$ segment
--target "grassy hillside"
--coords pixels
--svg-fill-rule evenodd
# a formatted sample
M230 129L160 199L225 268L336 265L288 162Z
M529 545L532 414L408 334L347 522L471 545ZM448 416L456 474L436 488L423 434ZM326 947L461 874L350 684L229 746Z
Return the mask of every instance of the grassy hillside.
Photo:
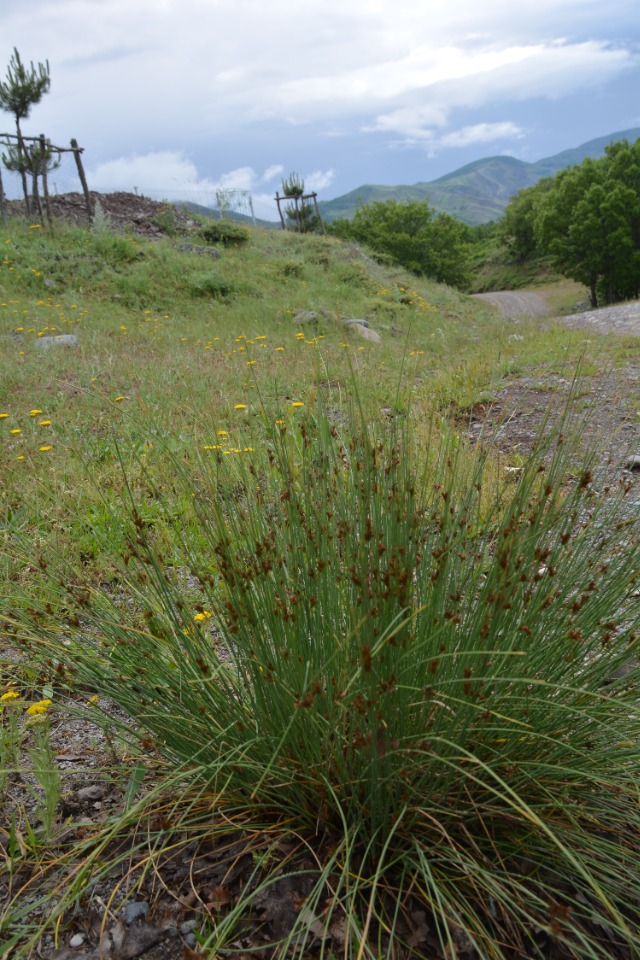
M606 145L616 140L625 139L635 141L640 135L640 129L636 128L592 140L580 146L530 164L509 156L491 157L474 162L431 182L420 182L411 186L391 186L365 185L340 197L320 203L322 215L329 221L342 217L351 217L359 204L388 199L426 199L437 210L448 213L471 225L489 222L500 218L510 197L519 190L534 184L543 177L550 176L567 166L581 163L587 157L597 158L604 155Z
M172 233L154 240L114 231L104 219L91 230L11 221L0 230L0 771L3 956L22 959L61 945L116 946L124 957L156 943L163 957L267 955L276 960L342 956L349 960L444 960L461 954L494 960L558 950L572 960L609 960L613 943L625 959L638 949L638 670L623 682L609 682L637 648L638 537L571 438L568 421L533 445L535 428L502 453L485 440L493 428L487 405L510 379L523 375L529 402L570 383L579 360L596 377L605 364L638 357L632 338L602 341L551 321L507 323L471 297L377 264L356 246L330 238L236 227L216 249L166 216ZM486 413L486 431L468 435L474 411Z

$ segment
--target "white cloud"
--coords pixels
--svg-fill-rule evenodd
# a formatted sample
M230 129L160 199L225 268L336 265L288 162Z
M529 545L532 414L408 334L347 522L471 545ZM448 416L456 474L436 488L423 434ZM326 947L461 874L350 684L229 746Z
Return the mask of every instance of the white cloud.
M522 129L511 121L496 123L484 123L466 126L457 131L453 131L439 138L438 143L439 147L465 147L471 144L487 143L503 139L519 139L524 135Z
M251 167L246 166L237 168L221 175L218 181L217 186L224 189L245 190L250 191L256 181L257 177L255 170Z
M100 191L110 191L121 190L131 192L135 186L147 195L161 199L170 198L182 191L210 192L215 189L215 184L208 180L199 178L195 165L179 151L161 151L140 155L131 155L102 163L87 171L87 177L90 188Z
M262 182L269 182L273 179L281 175L284 171L284 166L281 164L273 164L266 168L266 169L262 175Z
M318 192L329 186L334 181L335 173L333 169L324 171L320 170L316 170L308 174L304 177L305 185L305 189L311 192Z
M261 178L252 167L241 167L223 173L216 179L201 177L194 163L179 151L162 151L139 155L133 155L106 162L86 171L90 189L105 192L123 191L130 192L137 191L154 199L195 202L205 206L215 207L218 190L251 194L256 216L273 220L277 218L277 210L273 196L256 190L260 182L264 181L267 171L273 177L284 168L280 165L270 165ZM243 197L237 196L238 205L245 211L246 202Z

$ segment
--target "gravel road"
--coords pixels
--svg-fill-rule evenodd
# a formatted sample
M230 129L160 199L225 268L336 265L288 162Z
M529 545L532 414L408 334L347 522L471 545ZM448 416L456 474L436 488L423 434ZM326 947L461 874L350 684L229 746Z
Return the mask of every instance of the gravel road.
M548 306L541 296L532 292L508 291L499 291L473 295L478 299L486 301L498 307L503 317L510 318L521 316L530 316L537 317L549 315L550 311Z
M629 335L640 335L640 300L564 316L560 318L570 326L596 330L603 333L612 332ZM503 317L509 319L521 316L540 317L550 315L550 310L543 297L534 292L508 291L499 291L473 295L478 299L486 301L498 307Z

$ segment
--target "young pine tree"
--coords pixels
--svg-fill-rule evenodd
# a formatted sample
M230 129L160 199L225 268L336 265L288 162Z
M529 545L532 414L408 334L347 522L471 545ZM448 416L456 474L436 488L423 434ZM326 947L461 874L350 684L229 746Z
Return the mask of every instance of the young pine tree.
M20 121L28 117L32 106L36 105L50 89L50 78L49 63L38 63L37 69L32 62L28 68L22 63L18 49L14 48L4 81L0 81L0 109L13 115L16 121L18 165L21 175L25 201L28 208L28 193L26 173L28 152L23 138Z

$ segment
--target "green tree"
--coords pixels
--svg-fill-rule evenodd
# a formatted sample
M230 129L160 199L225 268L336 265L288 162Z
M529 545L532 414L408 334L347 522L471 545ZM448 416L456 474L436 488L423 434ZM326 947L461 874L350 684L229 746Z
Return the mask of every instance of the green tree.
M588 286L592 307L597 307L600 302L611 303L639 296L640 287L640 143L630 146L625 140L608 150L606 156L598 160L587 159L580 165L560 172L553 180L549 189L536 206L534 221L534 233L538 246L550 255L555 268L565 275Z
M282 180L282 188L284 196L294 201L285 206L285 213L290 229L303 233L315 232L320 228L320 222L314 206L311 202L303 199L305 192L305 181L296 173L291 173L289 177Z
M36 105L50 89L50 80L49 63L39 63L36 68L32 61L28 69L22 62L18 50L14 48L4 81L0 81L0 109L14 115L17 135L17 147L19 160L27 157L27 150L23 137L20 122L28 117L32 106ZM26 170L22 169L21 175L25 199L28 207L28 195Z
M540 255L539 247L535 229L535 224L538 207L544 195L551 187L553 182L552 178L546 178L534 186L520 190L508 203L499 229L499 235L509 254L515 261L521 264Z
M465 289L468 283L471 245L471 235L468 227L445 213L434 214L427 201L399 200L391 199L386 201L376 201L359 208L350 221L338 220L331 226L334 235L357 240L379 253L385 254L409 270L437 281Z

